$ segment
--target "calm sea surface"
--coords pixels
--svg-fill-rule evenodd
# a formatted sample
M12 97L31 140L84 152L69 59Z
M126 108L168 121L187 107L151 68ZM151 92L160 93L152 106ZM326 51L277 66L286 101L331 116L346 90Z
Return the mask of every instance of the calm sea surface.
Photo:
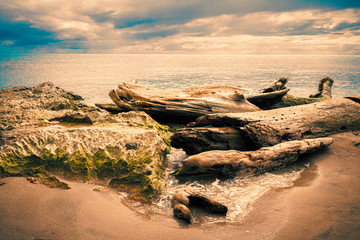
M0 55L0 88L5 88L22 85L27 86L33 86L46 81L52 81L58 86L75 92L83 96L89 104L97 102L109 102L108 92L113 89L121 82L131 82L136 81L140 84L150 87L165 88L182 88L210 84L219 84L238 85L248 88L258 89L265 86L277 78L282 76L290 78L288 85L291 89L291 94L298 96L306 96L316 92L318 81L323 77L328 76L335 80L333 91L333 97L342 97L360 93L360 56L268 56L252 55L246 56L220 55L125 55L79 54L73 55L65 54L61 55L55 54L33 54L29 55Z

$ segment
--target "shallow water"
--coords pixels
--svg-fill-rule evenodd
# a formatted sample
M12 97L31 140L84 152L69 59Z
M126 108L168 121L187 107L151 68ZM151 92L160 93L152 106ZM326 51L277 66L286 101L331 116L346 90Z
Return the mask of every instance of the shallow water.
M137 212L147 215L149 218L156 219L155 214L168 216L172 216L171 199L175 192L188 187L197 191L217 201L222 203L228 207L228 212L226 216L210 215L205 213L198 209L193 210L195 219L194 225L206 225L216 223L241 223L253 209L255 203L265 195L271 191L291 187L300 177L301 173L305 170L308 165L306 161L286 168L247 178L236 177L232 179L225 180L214 177L182 177L178 179L171 175L181 164L182 160L187 157L186 153L182 150L173 148L170 154L167 156L168 166L166 170L167 187L159 199L151 206L138 203L125 198L123 200L127 205Z

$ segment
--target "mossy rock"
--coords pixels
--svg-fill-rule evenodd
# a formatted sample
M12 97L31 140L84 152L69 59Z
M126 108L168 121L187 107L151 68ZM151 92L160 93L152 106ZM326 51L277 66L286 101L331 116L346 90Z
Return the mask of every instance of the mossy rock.
M159 189L154 188L154 186L150 177L138 172L134 171L123 177L119 178L115 178L110 181L109 186L115 188L119 188L131 192L130 198L144 202L148 202L153 198L160 194L160 193Z
M292 95L288 94L286 94L283 98L282 100L286 105L291 106L301 105L308 104L321 101L326 99L317 98L315 98L309 97L310 98L302 97L296 97Z
M113 115L82 103L80 96L56 87L53 83L48 82L34 87L20 87L0 90L0 104L5 107L0 109L0 116L2 114L0 146L0 177L17 176L43 177L45 182L56 182L49 173L63 174L67 178L74 179L108 181L112 179L120 179L131 187L138 185L138 192L134 194L145 199L154 197L159 193L164 185L164 178L165 156L170 150L170 137L172 133L169 127L159 124L144 112L135 112ZM63 124L62 122L76 122L81 114L81 124L86 121L87 125L77 126ZM49 120L58 120L62 124L50 125ZM136 184L131 184L131 180L135 180Z
M39 179L41 183L51 188L69 189L70 189L69 185L65 183L60 181L54 176L49 176L51 177L40 177Z

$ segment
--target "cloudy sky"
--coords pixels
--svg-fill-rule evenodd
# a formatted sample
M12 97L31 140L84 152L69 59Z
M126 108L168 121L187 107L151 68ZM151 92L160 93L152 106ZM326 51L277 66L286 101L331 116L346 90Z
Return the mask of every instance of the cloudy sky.
M0 53L191 53L222 54L360 54L360 1L336 0L178 0L0 0Z

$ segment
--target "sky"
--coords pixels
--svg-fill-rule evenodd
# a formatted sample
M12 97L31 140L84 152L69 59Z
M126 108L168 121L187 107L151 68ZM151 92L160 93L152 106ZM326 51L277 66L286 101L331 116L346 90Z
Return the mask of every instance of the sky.
M187 0L0 0L0 53L99 53L142 54L303 54L360 55L360 0L351 1L345 0Z

